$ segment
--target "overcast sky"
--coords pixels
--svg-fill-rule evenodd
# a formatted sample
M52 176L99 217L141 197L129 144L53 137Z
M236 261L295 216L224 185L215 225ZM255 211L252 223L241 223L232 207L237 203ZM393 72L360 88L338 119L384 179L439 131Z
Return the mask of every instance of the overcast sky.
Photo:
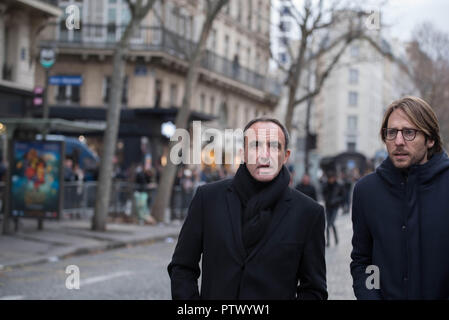
M390 0L382 11L383 23L391 26L391 34L403 40L408 40L411 38L413 29L418 23L425 21L430 21L434 24L436 28L449 33L449 0Z
M425 21L430 21L434 24L436 28L449 33L449 0L386 0L386 5L379 7L379 3L383 2L383 0L366 0L358 2L354 2L359 4L368 11L374 10L381 11L381 16L382 24L387 26L388 28L384 30L383 35L396 37L404 41L410 40L415 26ZM300 9L304 0L292 0ZM273 7L279 8L280 0L273 0ZM274 13L272 23L277 26L278 19ZM328 0L324 0L324 5L330 5L334 1Z

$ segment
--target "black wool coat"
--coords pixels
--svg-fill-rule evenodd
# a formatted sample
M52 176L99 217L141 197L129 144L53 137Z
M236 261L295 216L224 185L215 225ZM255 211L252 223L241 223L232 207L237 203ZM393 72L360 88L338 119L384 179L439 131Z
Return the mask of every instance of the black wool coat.
M324 235L325 219L323 207L308 197L289 187L276 206L267 232L249 256L246 255L241 236L241 206L240 201L232 185L232 178L199 187L191 203L188 214L183 226L168 270L171 280L172 299L227 299L231 300L244 299L327 299L325 256L325 242ZM201 272L201 290L197 287L200 274L199 260L202 259Z
M407 178L394 165L388 157L372 174L363 178L355 185L353 197L353 229L351 270L355 295L359 299L449 299L449 159L445 153L436 154L425 164L411 166ZM365 273L368 265L376 265L379 269L380 287L369 290L366 285L366 280L373 272ZM372 277L367 281L375 284Z

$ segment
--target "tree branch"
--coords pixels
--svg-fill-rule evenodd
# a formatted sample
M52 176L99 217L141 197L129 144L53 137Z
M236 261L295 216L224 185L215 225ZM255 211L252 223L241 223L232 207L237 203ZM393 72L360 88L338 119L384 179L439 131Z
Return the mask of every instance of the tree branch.
M324 82L328 77L344 52L349 44L354 39L348 39L337 54L334 56L330 64L329 65L325 70L321 76L316 78L316 84L315 89L311 92L308 93L304 96L294 102L294 106L298 105L314 97L319 94L324 83Z

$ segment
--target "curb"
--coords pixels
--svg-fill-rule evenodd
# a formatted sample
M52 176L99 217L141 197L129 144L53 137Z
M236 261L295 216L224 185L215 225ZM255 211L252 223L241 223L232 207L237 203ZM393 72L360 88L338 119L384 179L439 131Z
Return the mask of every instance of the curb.
M179 231L175 233L171 233L161 236L140 239L127 241L111 241L103 245L98 245L90 247L75 247L68 252L57 255L53 255L49 256L41 257L22 262L0 265L0 272L8 270L8 271L22 268L28 266L61 261L73 257L91 254L96 254L111 250L116 249L127 247L132 247L142 245L150 245L156 243L162 242L167 238L177 238L179 235Z

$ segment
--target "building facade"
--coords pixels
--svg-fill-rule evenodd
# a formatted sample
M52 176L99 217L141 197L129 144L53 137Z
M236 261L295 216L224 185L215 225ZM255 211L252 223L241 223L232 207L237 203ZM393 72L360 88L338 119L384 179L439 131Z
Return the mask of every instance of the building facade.
M309 152L309 171L313 180L317 181L322 174L332 166L334 170L348 172L359 166L358 160L379 162L379 157L385 157L385 149L379 135L379 131L384 111L392 101L404 95L414 93L412 83L405 71L401 69L397 63L392 61L383 55L365 40L353 40L346 48L330 74L326 79L320 93L311 100L295 107L292 133L293 149L292 159L298 181L305 170L304 166L306 135L305 127L307 104L311 103L310 108L309 131L316 139L314 147ZM318 44L326 46L349 30L349 22L354 20L352 11L338 11L333 14L342 15L337 25L313 38L310 46L315 51ZM385 52L389 52L405 61L405 45L394 39L390 39L384 30L374 28L366 32ZM342 43L311 64L308 64L301 80L301 88L298 88L297 98L305 94L304 85L314 78L315 68L325 70L342 47ZM289 31L293 23L288 15L289 6L281 1L279 9L280 21L286 30L278 33L279 47L284 40L289 42L293 49L298 46L298 40L293 38ZM278 118L284 119L286 111L288 90L284 89L277 111ZM287 69L291 62L291 57L282 58L286 55L285 48L278 50L278 59ZM337 157L341 160L336 167L334 162ZM366 170L365 166L359 170ZM312 74L309 79L310 69Z
M37 58L39 53L36 38L41 28L50 18L59 16L62 12L59 8L53 5L51 1L44 1L30 0L26 1L18 0L5 0L0 3L0 107L0 117L19 117L24 116L29 112L32 105L33 90L35 85L35 73L38 62Z
M215 21L208 39L207 50L201 62L199 81L194 93L191 109L199 120L209 120L202 125L221 129L230 128L242 128L249 119L271 113L280 97L280 84L267 76L270 53L270 0L257 0L245 1L231 0L229 4L222 10ZM184 83L188 65L187 59L199 37L205 16L205 1L175 0L159 0L143 21L131 39L126 61L122 108L134 114L145 114L152 119L159 117L159 124L152 122L153 131L138 130L122 136L121 146L136 148L141 137L147 137L152 145L150 153L156 154L155 161L160 161L167 151L163 147L165 139L160 131L160 123L174 120L175 112L181 105L184 92ZM63 10L70 5L76 5L79 9L81 20L80 30L68 30L63 19L59 19L46 29L40 46L56 47L58 52L57 60L50 74L60 81L56 84L49 87L49 102L51 110L62 108L69 110L79 110L80 116L87 110L106 111L109 101L111 84L113 48L131 17L125 0L59 0L59 7ZM36 83L42 85L45 80L43 69L37 69ZM130 158L124 162L131 162L137 160Z
M384 112L391 102L405 95L415 92L411 80L407 74L398 64L382 54L366 41L358 40L350 44L341 58L339 63L328 78L319 96L315 99L318 137L317 144L317 151L321 158L336 156L343 153L363 155L369 163L366 170L373 169L386 155L385 148L379 133ZM371 36L375 39L384 52L388 52L405 61L405 45L397 40L391 39L377 30L372 30ZM339 167L339 171L351 171L354 167L356 162L348 160L346 164Z

